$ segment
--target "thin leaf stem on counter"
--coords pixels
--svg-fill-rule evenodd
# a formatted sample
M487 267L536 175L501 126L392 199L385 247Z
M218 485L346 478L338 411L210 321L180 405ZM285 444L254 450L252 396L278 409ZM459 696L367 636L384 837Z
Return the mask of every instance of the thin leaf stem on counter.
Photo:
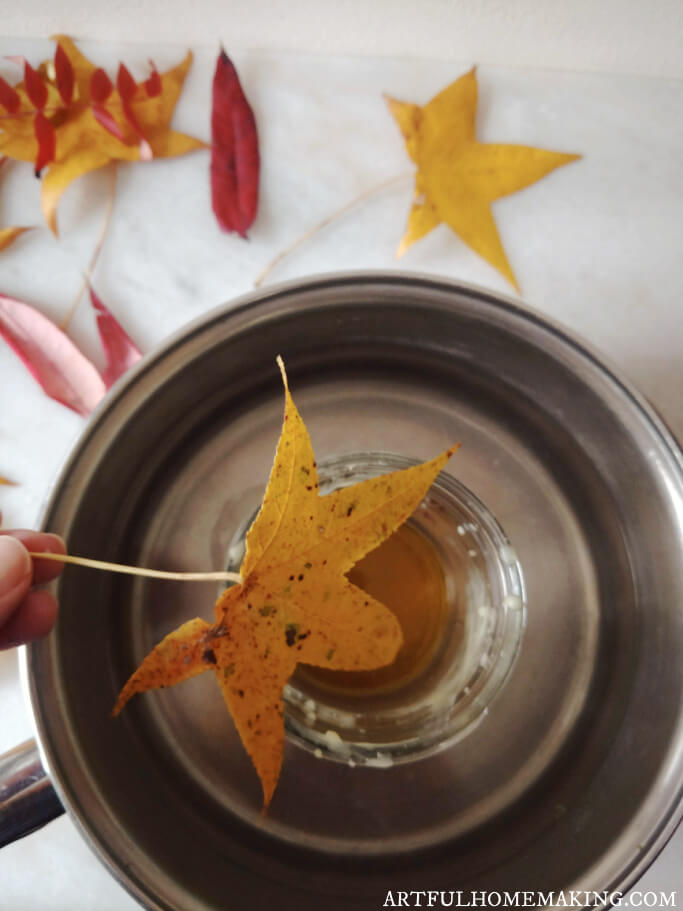
M396 184L414 177L414 172L405 172L382 182L368 189L336 211L327 216L300 236L270 261L254 281L254 287L259 287L273 270L286 258L300 246L330 224L343 216L357 205L374 195L379 193Z
M84 273L81 285L66 315L60 325L61 330L66 331L72 319L86 289L89 285L105 241L112 215L115 200L116 190L117 168L115 162L111 162L109 166L110 182L106 209L98 240L88 265Z

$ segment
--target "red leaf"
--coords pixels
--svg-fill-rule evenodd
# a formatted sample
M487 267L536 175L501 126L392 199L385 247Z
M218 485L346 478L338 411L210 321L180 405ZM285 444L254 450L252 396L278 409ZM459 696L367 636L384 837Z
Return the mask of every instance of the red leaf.
M35 164L35 174L38 178L43 167L50 162L55 160L56 156L56 132L50 120L46 118L42 112L38 111L35 115L34 120L34 131L36 139L38 143L38 153Z
M90 287L90 298L96 313L97 325L107 362L107 367L103 374L106 387L110 388L113 383L142 357L141 352L101 300L94 290Z
M260 167L257 130L253 112L243 92L236 70L226 54L222 49L217 62L213 83L211 176L212 206L219 224L224 231L236 231L244 238L257 213L259 173Z
M0 76L0 104L6 109L9 114L13 114L18 111L20 104L20 97L17 91Z
M118 139L123 142L125 138L123 133L113 116L102 106L93 104L92 109L93 115L98 123L105 129Z
M153 152L143 133L138 121L131 107L130 103L137 91L137 84L128 70L122 62L119 67L117 78L117 88L121 100L122 110L127 121L140 140L140 145L139 150L140 160L146 161L153 159Z
M110 79L106 73L102 68L98 68L92 74L90 84L90 95L92 103L99 106L103 105L113 90L113 85Z
M147 94L150 98L158 96L162 93L162 83L161 78L153 62L149 61L152 70L151 74L144 83L144 86Z
M68 107L72 103L75 77L73 67L69 58L59 42L55 51L54 65L55 65L56 84L64 105Z
M88 415L106 393L105 384L93 364L82 354L65 333L46 317L30 306L0 294L0 333L21 359L47 394L52 398L83 415Z
M130 102L135 95L137 90L137 84L128 70L123 63L120 63L117 78L116 86L122 101L126 103Z
M47 87L40 74L33 69L28 61L24 60L24 85L28 98L37 110L42 110L46 104L48 96Z

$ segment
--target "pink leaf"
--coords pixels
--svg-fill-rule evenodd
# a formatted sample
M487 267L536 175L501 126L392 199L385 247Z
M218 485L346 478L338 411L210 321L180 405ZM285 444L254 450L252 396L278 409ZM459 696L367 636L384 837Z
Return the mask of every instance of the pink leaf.
M142 357L141 352L91 287L90 298L96 313L97 325L107 362L107 367L103 374L103 379L108 389L113 383Z
M97 122L113 136L123 142L125 141L125 136L114 118L107 109L102 106L93 104L91 108L94 117Z
M10 345L45 391L47 395L82 415L88 415L106 393L106 387L96 368L78 349L63 331L38 311L28 305L0 294L0 334Z

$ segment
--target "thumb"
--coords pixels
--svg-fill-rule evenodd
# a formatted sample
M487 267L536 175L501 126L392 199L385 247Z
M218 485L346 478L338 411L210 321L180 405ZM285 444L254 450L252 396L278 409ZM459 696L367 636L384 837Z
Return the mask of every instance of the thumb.
M0 535L0 627L6 622L21 602L29 589L32 581L32 561L27 550L20 541L10 535Z

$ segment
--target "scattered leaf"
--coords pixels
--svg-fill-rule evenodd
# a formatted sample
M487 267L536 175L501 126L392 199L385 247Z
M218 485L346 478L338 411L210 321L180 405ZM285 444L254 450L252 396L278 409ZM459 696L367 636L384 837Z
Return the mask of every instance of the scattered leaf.
M141 160L147 161L153 159L153 153L151 147L146 139L131 107L131 103L137 92L137 84L124 64L120 64L119 70L117 76L117 88L121 100L123 113L127 121L140 140L139 154Z
M245 239L257 213L260 163L256 123L253 112L245 96L234 66L222 49L216 65L213 83L211 128L212 132L211 163L211 185L213 210L221 228L228 232L235 231Z
M0 476L0 485L11 486L17 486L15 482L4 477Z
M48 163L55 160L56 150L56 134L55 129L50 120L45 117L41 110L36 112L34 119L34 130L38 146L38 152L35 164L35 174L38 178L42 170Z
M96 68L91 75L90 86L90 98L92 103L96 105L103 105L109 97L113 91L114 87L109 77L104 69L100 68Z
M345 575L362 556L379 545L412 514L455 449L451 449L429 462L369 480L320 497L315 459L306 427L290 395L284 370L280 361L285 389L285 410L283 426L263 504L247 535L247 549L241 568L242 583L226 590L216 603L214 626L197 617L170 634L147 656L122 689L113 711L116 716L135 693L180 682L205 671L213 671L241 738L262 782L264 809L269 804L279 776L284 740L282 689L299 662L336 670L368 670L392 663L403 640L398 622L390 610L351 583Z
M153 62L149 61L151 69L151 74L145 82L144 87L148 97L152 98L161 94L162 88L161 78Z
M48 99L48 95L47 88L40 74L34 70L28 61L24 59L24 86L27 95L34 108L40 111L45 107Z
M10 114L15 114L19 109L21 101L19 94L4 78L0 77L0 103L6 110Z
M0 294L0 334L6 340L50 397L83 415L89 414L106 392L105 384L94 366L53 322L29 305Z
M92 305L96 313L97 325L107 362L107 367L102 376L107 389L122 375L142 357L141 352L91 287L90 296Z
M414 202L409 215L407 229L398 249L398 255L441 223L446 223L465 243L497 269L519 290L518 285L501 243L490 206L493 201L529 186L556 168L576 160L581 156L517 145L478 143L475 137L475 120L478 94L476 73L474 67L422 106L387 98L389 108L403 135L408 153L417 166Z
M57 43L54 60L55 70L55 79L60 96L65 106L69 107L72 103L75 81L74 69L68 56L60 43Z
M16 87L0 80L0 102L9 113L0 118L0 155L40 165L49 162L42 181L42 205L47 224L57 234L56 210L59 200L70 183L82 175L117 160L130 161L149 160L153 157L170 157L207 147L203 141L170 129L170 121L192 59L189 53L181 63L160 75L154 69L145 92L130 93L132 77L120 76L125 99L113 85L106 72L89 61L68 36L56 37L57 45L54 61L45 61L36 71L24 60L24 81ZM55 131L55 152L52 160L45 157L51 149L49 131L42 120L34 133L34 116L40 111ZM39 128L42 141L37 136Z
M127 68L123 63L120 63L117 75L117 89L122 102L126 103L130 102L135 95L137 90L137 84Z

